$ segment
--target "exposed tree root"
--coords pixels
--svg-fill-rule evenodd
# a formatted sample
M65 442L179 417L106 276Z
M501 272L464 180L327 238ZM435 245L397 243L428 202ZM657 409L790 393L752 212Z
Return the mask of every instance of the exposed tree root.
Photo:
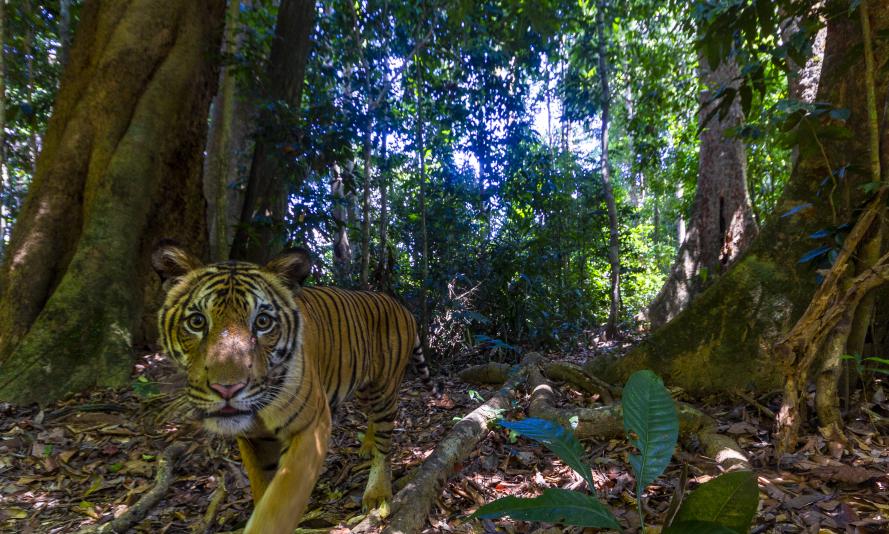
M555 388L545 379L538 366L530 365L528 369L528 379L532 392L528 412L530 416L551 419L567 424L571 419L576 417L575 436L579 439L602 438L622 438L624 434L622 407L619 402L595 408L577 408L563 409L555 406ZM749 463L743 451L734 440L717 432L716 421L696 408L685 403L676 403L680 419L680 440L685 448L700 448L703 454L716 460L723 469L749 469Z
M611 403L615 397L620 396L620 388L615 387L596 377L580 366L569 362L560 361L552 362L544 362L542 356L535 352L531 352L526 355L525 359L531 358L540 365L545 376L553 380L566 382L578 389L592 395L599 395L605 403ZM504 363L491 362L470 367L460 372L458 376L464 382L472 384L501 384L505 382L513 366Z
M502 384L507 380L511 366L503 363L490 362L486 364L472 366L458 373L460 380L466 383L473 384Z
M512 372L503 388L494 396L458 422L424 462L417 468L417 472L402 490L395 495L392 506L392 514L386 527L383 532L387 534L406 534L419 532L425 523L428 512L446 480L453 472L453 466L467 456L487 434L489 424L497 418L502 410L510 409L510 400L514 395L516 387L525 380L525 366ZM353 533L367 532L377 520L370 516L352 530Z
M593 395L599 395L605 403L612 403L615 397L619 397L620 392L620 388L616 388L596 377L588 373L585 369L578 365L568 362L555 361L543 364L542 371L547 378L554 380L566 382L587 393Z
M77 534L94 534L116 532L127 532L134 525L143 519L161 500L174 480L174 470L176 462L186 449L186 444L179 442L174 442L165 449L158 460L158 466L155 481L155 485L121 516L103 525L82 530Z

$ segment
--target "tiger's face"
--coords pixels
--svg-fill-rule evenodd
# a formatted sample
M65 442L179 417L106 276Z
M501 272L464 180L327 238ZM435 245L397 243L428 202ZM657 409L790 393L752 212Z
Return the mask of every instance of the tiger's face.
M300 380L303 365L300 356L300 317L293 299L293 289L307 276L310 265L308 254L301 250L289 251L263 267L245 262L224 262L205 266L176 245L164 241L152 257L155 268L162 277L167 294L159 315L160 340L164 351L187 369L187 397L198 413L207 429L220 434L232 435L245 432L254 427L261 412L285 391L285 384Z

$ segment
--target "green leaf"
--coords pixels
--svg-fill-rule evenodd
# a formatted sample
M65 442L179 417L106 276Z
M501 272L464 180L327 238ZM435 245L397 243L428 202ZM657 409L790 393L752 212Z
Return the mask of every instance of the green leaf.
M703 521L716 523L737 532L748 532L758 506L759 494L755 473L749 471L737 471L724 474L700 486L689 495L677 513L676 524L692 521Z
M554 488L544 489L543 495L529 499L510 496L502 498L479 508L471 517L476 518L491 519L508 516L514 520L539 521L584 527L622 529L611 511L593 497L580 492Z
M673 525L662 531L662 534L742 534L742 533L725 527L716 523L704 521L685 521Z
M641 455L630 455L629 460L636 477L637 498L641 495L645 487L663 473L670 461L678 438L679 422L674 401L658 376L650 370L642 370L633 374L629 379L624 390L622 402L624 427L627 432L635 433L636 438L630 437L629 441L640 451Z
M585 452L583 447L575 437L571 431L552 421L538 418L529 418L519 421L499 421L500 425L523 436L542 443L565 463L581 476L587 483L590 490L593 491L595 487L593 482L590 468L582 460Z

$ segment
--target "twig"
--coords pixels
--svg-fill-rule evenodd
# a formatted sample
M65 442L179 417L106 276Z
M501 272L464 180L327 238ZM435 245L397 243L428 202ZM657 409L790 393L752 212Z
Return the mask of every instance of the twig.
M114 532L125 532L147 515L148 512L158 504L174 480L174 468L176 462L186 449L186 444L179 442L174 442L165 449L158 461L158 467L154 487L146 493L131 507L122 515L110 522L96 528L92 527L82 530L77 534L96 534Z
M213 494L209 505L202 519L200 526L196 530L200 532L210 532L221 504L227 495L227 490L225 482L225 476L223 472L218 474L219 483Z

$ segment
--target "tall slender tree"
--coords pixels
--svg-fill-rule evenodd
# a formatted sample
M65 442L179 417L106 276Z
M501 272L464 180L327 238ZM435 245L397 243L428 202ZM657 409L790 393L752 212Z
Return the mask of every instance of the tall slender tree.
M620 282L620 258L619 225L616 202L611 177L609 157L609 140L611 97L609 82L609 68L607 55L606 16L608 5L607 0L601 0L598 5L596 18L598 45L598 74L601 87L600 104L601 110L600 143L600 163L604 197L608 214L609 237L608 252L608 260L610 268L609 312L606 327L606 335L610 340L616 336L621 307Z
M236 227L240 219L243 201L240 173L250 165L249 134L254 114L247 96L248 88L238 75L239 66L234 59L244 49L242 9L251 3L240 0L231 0L227 9L224 39L221 51L225 64L220 70L219 89L211 105L208 140L204 165L204 192L206 197L210 251L210 258L216 262L228 259Z
M292 131L281 124L281 118L286 116L288 107L291 113L299 113L307 60L311 43L310 39L315 19L315 2L311 0L282 0L279 8L266 79L265 95L274 105L266 106L258 119L263 128L256 141L240 222L232 248L232 257L262 263L272 257L286 245L284 226L291 181L302 181L302 177L289 172L285 163L286 146Z

